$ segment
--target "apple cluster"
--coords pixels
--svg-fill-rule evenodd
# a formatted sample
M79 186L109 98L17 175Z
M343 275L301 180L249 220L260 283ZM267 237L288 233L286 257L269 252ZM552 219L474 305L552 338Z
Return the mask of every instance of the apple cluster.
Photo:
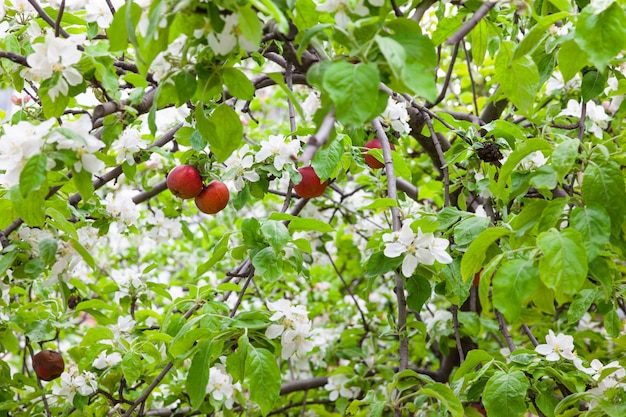
M207 214L215 214L224 209L229 201L230 195L229 191L225 184L215 179L205 186L201 176L197 168L191 165L182 165L171 170L167 176L166 183L169 190L177 197L184 199L195 198L195 203L199 210Z

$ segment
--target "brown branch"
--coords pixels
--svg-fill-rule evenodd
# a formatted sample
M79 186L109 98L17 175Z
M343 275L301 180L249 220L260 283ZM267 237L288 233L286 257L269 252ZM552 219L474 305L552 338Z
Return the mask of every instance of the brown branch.
M58 13L57 18L55 24L55 37L59 37L60 32L61 28L61 21L64 13L65 5L65 0L61 0L61 4L60 4Z
M335 119L333 110L331 110L325 117L317 132L313 135L309 137L308 143L299 160L306 165L311 161L321 146L322 147L327 142L334 126Z
M5 58L23 66L31 68L30 67L30 66L27 62L27 58L24 56L12 52L0 51L0 58Z
M56 30L57 26L56 22L46 13L36 0L27 0L33 7L37 12L42 19L49 25ZM65 38L69 38L69 34L65 30L59 26L59 34Z
M580 118L578 122L578 138L581 143L582 143L585 132L585 123L587 110L587 106L585 102L583 101L581 105L581 114Z
M494 309L495 314L497 318L499 325L499 330L503 335L507 344L507 346L510 352L514 352L516 349L514 342L508 329L504 318L502 314L496 309Z
M461 42L457 42L454 47L450 60L450 63L446 75L442 89L439 95L436 99L434 103L427 104L426 108L431 108L442 102L441 101L445 98L450 82L453 71L453 69L458 53L459 48Z
M472 16L464 23L462 27L449 38L446 42L447 45L451 45L455 44L464 38L479 22L482 18L486 16L489 11L495 6L495 2L488 1L488 2L482 4Z
M292 381L282 384L280 391L280 395L285 395L293 392L306 390L318 388L323 386L328 383L328 377L315 377L309 379Z
M135 204L139 204L144 202L148 200L162 192L166 190L167 188L166 180L163 180L155 185L149 190L136 195L131 199Z
M432 122L429 116L425 113L424 117L432 138L440 163L440 168L443 174L444 178L444 206L450 206L450 181L448 169L445 159L442 147L438 136L433 127Z

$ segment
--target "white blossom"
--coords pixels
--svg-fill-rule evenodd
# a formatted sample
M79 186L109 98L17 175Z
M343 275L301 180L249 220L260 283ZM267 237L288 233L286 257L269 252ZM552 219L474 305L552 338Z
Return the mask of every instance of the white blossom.
M549 333L546 337L546 344L540 344L535 347L535 351L546 356L547 361L557 361L562 357L566 359L575 360L573 338L574 337L560 333L556 337L554 333L550 328Z
M412 220L407 220L399 232L384 235L383 240L387 243L383 252L386 257L393 258L405 254L402 264L402 272L404 276L409 277L411 276L419 264L429 265L433 265L435 261L444 264L452 263L452 259L446 250L449 244L448 240L441 238L435 238L432 233L423 233L419 227L416 235L411 228Z
M114 352L111 354L107 354L106 351L102 351L94 361L93 364L94 367L100 370L113 367L114 366L122 361L122 357L120 353Z
M294 354L298 357L302 358L314 347L313 343L309 340L312 335L311 323L309 319L305 306L301 305L293 306L289 300L281 299L275 302L268 302L268 308L275 313L270 318L271 321L279 321L279 323L271 324L266 330L266 337L273 339L282 336L281 340L282 348L282 357L286 359L290 358Z
M406 107L406 103L396 101L390 97L388 100L387 106L381 116L384 122L397 132L402 133L409 133L411 129L408 123L409 117L408 112Z
M211 395L217 401L223 401L226 408L231 409L234 401L234 392L242 390L239 382L233 384L233 379L231 375L226 372L225 367L221 364L217 364L209 369L209 380L207 385L206 392Z
M60 386L56 385L53 388L53 394L58 396L65 397L70 404L77 393L83 396L88 396L97 391L97 381L95 376L92 372L86 371L79 373L78 368L74 365L72 365L69 370L61 374L60 382L61 382Z
M249 152L249 146L246 144L236 152L231 155L225 162L227 175L226 178L230 178L234 182L234 187L237 191L241 191L245 185L245 181L252 182L259 181L260 177L252 168L253 162L253 156L247 152Z
M238 14L232 13L224 18L225 23L223 29L220 33L210 32L207 39L210 47L217 55L226 55L229 53L238 45L243 49L247 51L255 50L257 46L240 33L241 31L239 27L239 19Z
M351 20L347 13L352 13L361 16L365 16L370 12L363 3L363 0L358 0L354 1L348 0L326 0L325 2L317 6L317 10L327 12L334 16L337 26L346 29L351 21Z
M257 153L255 159L257 163L265 161L267 158L274 157L273 166L280 171L287 164L293 161L297 156L300 150L301 145L299 141L291 141L281 136L273 135L269 135L268 139L261 142L261 148Z
M592 101L588 101L586 104L586 116L590 122L589 130L598 138L602 138L603 129L607 127L608 123L612 118L606 114L604 109L601 105L597 105ZM580 103L575 100L571 99L567 102L567 107L558 114L561 116L572 116L580 118L582 114L582 107Z
M135 224L139 216L139 209L132 199L135 194L129 190L123 190L121 191L109 192L106 196L104 200L107 210L114 218L118 218L122 222L127 225Z
M104 28L105 29L109 27L113 20L113 16L108 6L105 1L99 0L90 0L84 5L86 11L85 20L88 22L96 22L100 28Z
M349 381L348 377L344 374L336 374L328 377L328 383L323 387L328 391L330 391L329 398L332 401L336 401L340 396L344 398L350 399L354 398L358 395L360 391L360 387L345 387L346 383Z
M59 37L55 37L52 31L45 35L44 43L36 43L32 45L34 52L27 57L27 62L31 68L25 68L22 72L24 78L39 81L51 78L56 72L61 74L56 84L48 92L54 102L59 93L65 96L69 91L69 85L76 86L82 82L82 75L72 66L80 61L82 53L77 49L76 40Z
M105 167L104 162L99 159L93 154L105 146L105 143L98 139L90 133L92 127L91 118L87 115L81 115L77 120L65 122L62 129L68 129L77 136L73 136L64 134L58 129L53 132L50 137L50 142L57 142L57 149L70 149L75 151L79 159L74 165L75 171L80 171L84 168L87 172L96 173L102 171Z
M118 163L126 162L130 165L135 165L134 154L143 148L145 145L139 133L140 132L133 128L124 130L120 137L113 142L111 147L116 153L116 159Z
M294 353L297 357L304 358L308 352L312 350L314 344L309 339L312 334L311 331L311 322L310 321L303 323L294 322L291 329L288 329L283 333L281 341L282 345L282 359L289 359Z

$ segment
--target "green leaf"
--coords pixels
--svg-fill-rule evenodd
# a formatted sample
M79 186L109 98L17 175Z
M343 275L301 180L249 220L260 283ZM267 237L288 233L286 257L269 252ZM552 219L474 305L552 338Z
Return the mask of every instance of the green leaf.
M243 138L243 127L238 115L231 107L226 104L221 104L211 113L210 122L213 127L212 132L206 132L213 134L206 135L201 129L201 132L210 145L210 149L216 156L219 162L225 161L239 145Z
M498 181L493 191L496 196L501 198L506 186L507 181L515 167L527 156L536 151L543 150L548 150L552 149L552 145L543 139L536 138L532 138L524 141L511 153L501 168Z
M373 253L367 260L364 266L365 272L365 276L369 278L380 276L386 273L394 270L402 264L403 259L402 255L395 258L389 258L384 255L383 251L379 251Z
M61 212L56 209L52 207L48 207L45 211L46 216L48 216L47 223L53 226L62 231L75 240L78 240L78 235L75 228L74 224L67 220L65 216Z
M446 410L454 417L464 417L464 409L457 395L453 392L451 388L443 383L436 382L434 383L428 384L419 389L419 394L426 395L430 397L438 399Z
M335 104L335 115L338 121L347 126L358 126L373 119L377 104L379 77L377 69L372 65L360 63L354 64L345 61L333 62L325 72L323 78L323 86Z
M334 175L341 160L344 150L343 141L336 137L334 140L322 148L318 150L311 163L316 173L319 177L321 182L323 182L327 179L331 178Z
M36 154L28 159L23 169L20 174L19 183L20 190L23 197L27 197L31 192L39 189L46 179L47 163L48 157L44 154Z
M84 169L80 171L73 171L73 177L72 179L82 198L85 201L89 200L92 196L94 192L94 188L92 180L92 174Z
M52 323L48 320L36 320L30 323L29 323L24 332L27 337L34 343L40 342L45 340L49 340L54 337L55 332L55 328Z
M387 198L378 198L371 203L367 205L358 208L358 211L372 210L381 209L387 209L390 207L397 207L397 201L393 199Z
M626 16L620 4L613 2L610 6L598 13L595 9L592 3L587 5L582 11L578 17L575 33L575 40L583 51L585 51L594 65L602 72L609 62L626 47L626 27L624 23L626 20Z
M594 288L592 289L583 289L577 294L570 306L567 313L568 323L574 325L581 319L591 306L602 294L601 288Z
M608 213L611 220L612 231L615 233L619 231L624 220L624 216L626 208L626 195L624 178L618 165L613 162L607 163L600 165L591 161L583 173L583 181L581 189L582 194L585 205L600 204L605 208Z
M84 247L79 241L74 239L69 239L70 243L71 243L73 248L79 253L87 265L94 269L96 268L95 261L92 256Z
M46 265L52 264L56 259L56 254L58 245L56 239L49 238L45 238L40 241L38 247L39 245L39 255Z
M254 96L255 88L251 81L246 77L244 73L238 69L230 67L231 68L225 68L222 72L222 77L225 85L228 89L229 93L238 98L244 100L252 100ZM258 20L255 15L256 20Z
M128 34L126 22L126 9L128 4L130 3L131 7L130 13L132 22L137 23L141 17L142 9L139 5L133 2L125 2L125 4L117 10L114 16L110 27L106 30L109 41L109 48L111 52L120 51L125 51L128 44Z
M583 68L588 63L588 56L578 45L575 40L572 39L561 44L561 45L557 54L557 59L559 66L559 68L563 76L564 82L567 82L573 78L579 70Z
M406 301L408 306L414 311L421 311L422 308L425 302L431 297L432 293L431 287L429 281L423 277L415 274L407 280L406 286L408 291L408 295Z
M276 360L272 354L267 350L261 348L257 349L250 345L246 357L246 378L248 382L250 393L250 399L260 407L263 416L266 416L272 410L273 406L279 395L281 384L281 374Z
M290 236L289 232L286 226L281 222L273 220L269 220L264 222L261 226L261 231L268 243L278 252L283 249L289 240Z
M514 57L513 51L514 43L510 41L506 41L501 43L495 62L496 75L496 79L505 95L523 112L529 112L533 107L540 80L539 73L536 65L530 57L525 55L524 56Z
M464 246L470 244L480 234L489 227L490 219L486 217L472 216L468 216L454 227L453 231L455 243L460 246Z
M27 198L22 197L21 193L18 187L11 187L9 194L16 212L19 213L20 218L29 226L34 227L42 227L45 222L45 199L47 191L43 189L37 190L30 193Z
M486 53L489 40L489 27L487 22L485 19L481 19L475 27L469 34L471 42L472 48L472 60L474 61L475 65L479 67L483 64Z
M541 233L537 238L537 244L543 253L543 257L539 260L539 274L541 279L547 287L554 290L558 300L564 300L563 294L569 295L576 294L584 283L587 273L587 255L582 242L581 234L573 229L567 229L560 231L553 229L547 232Z
M238 26L243 36L254 45L259 45L261 41L263 26L256 11L251 6L247 4L239 9L239 24Z
M462 377L467 374L475 371L478 365L482 365L493 360L493 357L487 352L483 350L478 349L474 349L469 351L465 360L459 367L457 371L454 373L453 380L456 381Z
M606 330L609 336L613 338L617 338L620 334L622 327L622 323L617 313L614 308L606 314L603 318L603 323Z
M592 70L585 73L583 77L581 88L581 94L584 102L587 102L595 98L603 92L607 85L608 76L596 70Z
M488 380L483 393L483 402L488 415L491 417L520 417L527 411L526 400L527 391L530 385L523 371L514 371L510 373L502 371L498 371Z
M266 247L255 254L251 259L252 263L256 270L256 275L271 282L276 281L281 278L283 270L283 261L272 247Z
M568 139L558 144L555 148L551 156L552 166L557 174L559 181L562 181L565 176L573 167L578 156L578 150L581 142L576 139Z
M210 357L211 359L211 341L203 341L200 345L190 364L186 382L186 390L189 396L191 405L194 409L198 409L203 404L209 379Z
M539 272L537 267L532 260L518 259L503 262L496 272L493 281L493 292L492 299L494 307L501 311L507 320L512 323L516 323L520 316L522 310L538 286L539 282Z
M551 201L546 205L543 211L540 215L539 219L539 223L537 229L538 232L543 232L548 230L553 227L557 226L563 218L563 213L565 206L566 202L564 198L559 198Z
M493 227L484 231L472 242L463 256L461 263L461 274L464 281L465 281L471 277L482 268L486 257L486 251L494 242L500 238L509 234L510 230L500 227Z
M584 246L587 253L589 262L593 261L605 247L610 240L611 228L611 222L605 209L598 202L588 206L576 207L572 210L570 217L570 226L581 234Z
M181 71L172 77L176 88L176 93L178 97L178 102L181 106L184 104L194 96L196 90L197 84L196 76L193 75L187 71Z
M129 384L134 385L141 375L143 369L142 364L141 358L136 352L130 351L124 355L121 363L121 367L124 377Z

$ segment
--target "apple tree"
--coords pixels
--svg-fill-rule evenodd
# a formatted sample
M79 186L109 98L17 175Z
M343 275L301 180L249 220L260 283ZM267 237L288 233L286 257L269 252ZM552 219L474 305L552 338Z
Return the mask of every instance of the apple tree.
M625 183L626 4L621 0L448 1L356 0L1 0L0 5L0 84L7 102L0 115L0 416L474 416L626 416Z

